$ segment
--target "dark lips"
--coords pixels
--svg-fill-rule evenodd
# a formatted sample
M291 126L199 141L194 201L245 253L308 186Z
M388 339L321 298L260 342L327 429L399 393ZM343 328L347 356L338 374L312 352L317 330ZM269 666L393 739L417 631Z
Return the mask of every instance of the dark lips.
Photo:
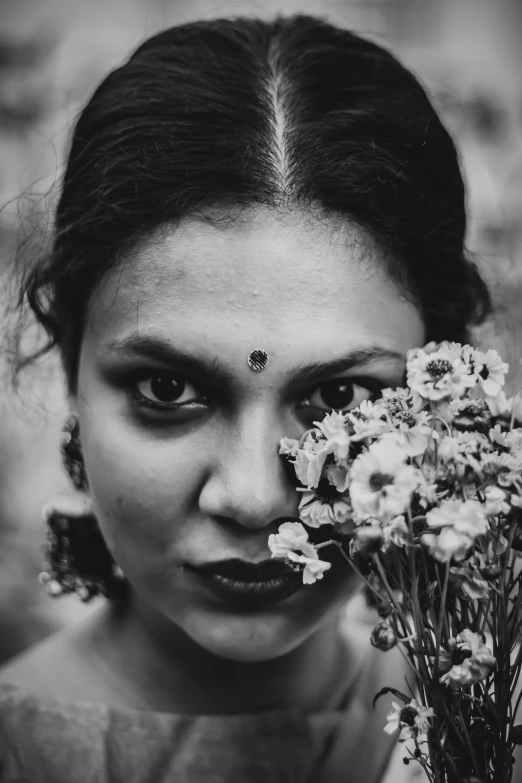
M213 592L228 601L254 607L262 604L278 602L294 593L302 586L302 574L294 571L288 566L280 561L271 559L256 563L236 559L203 564L198 566L189 566L190 570L206 581Z

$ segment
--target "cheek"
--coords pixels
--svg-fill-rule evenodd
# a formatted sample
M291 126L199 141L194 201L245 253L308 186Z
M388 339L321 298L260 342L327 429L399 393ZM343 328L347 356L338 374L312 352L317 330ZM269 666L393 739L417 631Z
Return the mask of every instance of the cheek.
M138 559L144 568L164 562L172 553L175 543L197 497L198 477L197 460L191 458L192 449L168 441L164 442L147 437L137 429L116 421L106 421L106 425L87 421L84 428L87 434L84 444L84 455L94 509L107 542L118 563L124 568L123 561Z

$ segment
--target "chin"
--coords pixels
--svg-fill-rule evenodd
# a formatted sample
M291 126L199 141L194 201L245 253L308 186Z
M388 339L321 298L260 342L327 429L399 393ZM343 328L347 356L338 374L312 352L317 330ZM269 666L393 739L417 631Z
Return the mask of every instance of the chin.
M256 616L213 618L194 623L184 629L193 641L208 652L218 657L235 661L253 663L274 660L290 652L297 647L313 632L312 628L296 628L280 618Z

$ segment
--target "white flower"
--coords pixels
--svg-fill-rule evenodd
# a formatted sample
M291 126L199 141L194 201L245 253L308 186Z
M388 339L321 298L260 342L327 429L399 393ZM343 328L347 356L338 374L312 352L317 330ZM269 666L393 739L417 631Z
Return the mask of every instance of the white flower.
M510 509L509 503L507 503L507 495L505 491L499 487L491 485L487 487L484 493L486 500L484 507L485 513L488 515L507 514Z
M474 684L488 675L490 669L495 665L496 661L490 650L483 642L479 634L473 632L469 629L464 629L456 638L449 640L449 650L442 649L439 654L439 670L446 673L441 677L440 681L454 688L467 687Z
M357 409L350 411L347 415L353 426L353 431L352 440L359 441L369 438L377 438L384 432L393 430L387 415L387 409L378 403L370 400L366 400L361 403Z
M350 482L350 473L347 465L327 465L324 470L325 478L335 487L338 492L343 493L347 490Z
M451 436L446 436L441 439L438 449L438 455L440 459L446 462L454 462L463 469L470 468L479 473L482 467L481 459L483 454L491 451L491 445L484 434L473 432L465 431L455 433Z
M395 425L396 429L391 432L387 432L381 435L381 440L389 439L396 443L410 458L424 454L429 444L429 438L439 439L438 433L428 424L429 415L426 411L416 415L408 412L404 412L397 415L395 419Z
M309 490L301 489L302 497L299 506L299 513L300 517L304 523L311 527L318 527L324 524L344 523L350 519L352 514L352 510L347 498L340 495L334 487L327 480L322 480L316 490Z
M435 480L436 477L434 469L429 471L429 466L423 466L423 474L424 482L419 485L417 492L421 508L424 509L435 504L439 501L440 497L448 493L444 490L441 491Z
M471 360L473 369L481 387L486 395L493 397L499 393L504 384L505 376L509 369L509 365L501 360L501 358L497 351L491 349L485 352L478 350L473 350Z
M272 554L272 557L281 558L303 571L303 584L312 584L317 580L322 578L325 571L331 568L331 563L320 560L316 548L308 541L308 534L302 523L286 522L279 527L277 534L271 534L267 542Z
M386 408L378 401L367 400L363 400L358 407L358 410L362 416L368 420L372 419L376 419L380 420L384 416L386 416Z
M382 523L383 549L387 549L392 544L401 547L409 542L409 531L404 515L400 515L389 521Z
M350 439L346 422L346 416L338 412L334 411L326 415L322 421L314 422L315 426L321 431L326 439L325 447L328 454L333 454L339 460L345 460L348 455L350 443Z
M433 708L428 708L421 706L414 698L408 704L402 707L396 702L392 702L393 710L387 716L387 724L383 730L389 734L393 734L400 729L399 741L404 741L411 738L417 738L421 735L425 735L430 725L429 719L435 715Z
M325 561L321 561L318 557L312 558L302 555L297 557L294 561L304 566L303 573L303 584L313 584L318 580L323 578L324 572L331 568L331 563ZM295 558L291 557L289 558L292 560Z
M268 541L268 545L272 553L272 557L285 558L289 552L296 550L312 557L315 549L309 541L308 533L302 524L298 522L286 522L279 526L278 534L270 534Z
M522 429L518 428L514 428L509 431L502 431L500 425L496 424L489 432L490 437L494 443L501 446L505 449L509 450L515 454L522 451Z
M512 485L518 485L520 482L520 475L522 471L522 452L516 453L504 453L499 455L495 455L495 464L504 470L498 475L497 480L502 486L509 487Z
M299 441L295 439L285 437L280 440L279 454L283 455L287 455L292 457L296 457L299 451Z
M328 453L326 447L326 441L322 440L318 442L309 437L305 442L302 448L299 449L294 462L294 466L297 477L301 483L311 489L317 486L320 480L323 467Z
M511 414L514 403L514 397L510 397L508 398L503 390L502 390L492 397L486 397L485 401L490 411L493 416L499 416L505 414Z
M449 562L452 557L458 560L465 556L477 536L485 533L488 527L483 505L474 499L463 501L452 499L441 501L440 506L429 511L426 515L426 521L429 528L438 529L438 534L427 532L420 536L421 542L428 547L431 555L436 559L442 562Z
M419 471L406 463L406 453L395 444L385 441L374 443L354 460L351 471L351 482L349 490L354 512L363 519L373 515L385 519L403 513L409 504L411 497L421 480Z
M522 508L522 495L518 494L519 495L511 494L510 501L512 506L516 508Z
M382 389L382 397L379 401L379 405L383 406L393 418L399 411L412 411L412 394L410 389L406 388L398 388L394 389L390 388Z
M432 346L428 346L424 349L415 349L407 352L407 378L409 387L423 398L435 401L462 396L466 390L476 385L476 377L470 373L470 366L461 359L461 346L454 343L442 343L437 350L432 350Z

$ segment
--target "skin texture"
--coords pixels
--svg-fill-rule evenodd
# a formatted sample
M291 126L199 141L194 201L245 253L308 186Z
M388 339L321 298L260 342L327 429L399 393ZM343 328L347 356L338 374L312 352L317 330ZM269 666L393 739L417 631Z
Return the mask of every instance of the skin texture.
M327 411L320 386L335 377L355 380L353 407L380 387L401 385L406 350L424 343L424 327L417 308L401 294L389 276L383 256L357 228L298 214L277 215L261 210L220 226L201 219L185 219L177 228L145 242L99 284L90 301L80 359L77 395L71 402L78 415L88 477L95 510L108 545L132 586L130 600L123 613L105 610L91 638L99 658L138 694L135 702L155 708L227 712L288 705L318 706L332 687L332 671L339 675L343 648L337 627L338 610L358 591L358 578L326 548L321 552L335 564L320 582L274 605L247 612L233 607L212 593L183 566L234 557L257 562L270 557L267 540L285 518L296 518L299 498L290 471L277 452L280 437L298 437ZM149 376L180 377L187 378L180 411L154 410L135 404L136 391L155 400ZM320 377L292 383L292 372L318 362L335 361L355 351L377 346L391 354L341 372L324 371ZM253 348L264 348L271 357L265 371L253 374L245 360ZM208 367L199 375L180 367L170 349L199 358ZM162 342L162 358L142 342L139 354L131 347L137 338ZM217 379L210 372L218 367L226 377Z

